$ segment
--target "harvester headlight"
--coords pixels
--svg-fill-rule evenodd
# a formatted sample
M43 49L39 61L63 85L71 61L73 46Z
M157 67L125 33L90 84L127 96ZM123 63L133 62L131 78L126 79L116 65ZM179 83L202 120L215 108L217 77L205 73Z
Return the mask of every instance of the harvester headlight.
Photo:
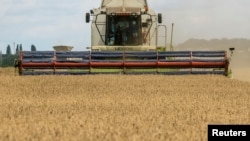
M89 11L91 12L89 13L94 14L94 11L92 10Z

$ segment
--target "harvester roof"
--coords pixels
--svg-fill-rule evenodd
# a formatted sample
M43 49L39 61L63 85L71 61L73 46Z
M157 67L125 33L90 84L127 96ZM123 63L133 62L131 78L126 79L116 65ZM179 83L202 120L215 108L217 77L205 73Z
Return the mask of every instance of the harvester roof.
M101 8L110 7L132 7L143 8L148 7L147 2L147 0L102 0Z

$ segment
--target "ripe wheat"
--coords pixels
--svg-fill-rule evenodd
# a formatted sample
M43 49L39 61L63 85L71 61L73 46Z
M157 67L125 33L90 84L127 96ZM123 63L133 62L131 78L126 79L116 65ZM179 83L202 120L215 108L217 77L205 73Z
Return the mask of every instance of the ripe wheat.
M69 141L67 140L76 141L80 140L93 141L110 141L114 140L119 141L127 140L146 141L158 141L162 140L177 141L184 141L189 140L196 141L203 141L207 140L207 124L250 124L249 114L250 88L250 83L229 79L223 76L208 75L182 76L148 75L98 75L76 76L15 76L13 69L0 69L0 140L7 141L11 141L15 140L22 141L32 140L51 141Z

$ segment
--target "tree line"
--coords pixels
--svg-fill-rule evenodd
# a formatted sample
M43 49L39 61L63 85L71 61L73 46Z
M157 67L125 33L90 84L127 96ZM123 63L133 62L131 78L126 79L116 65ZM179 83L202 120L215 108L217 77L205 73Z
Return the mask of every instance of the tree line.
M4 53L0 52L0 67L10 67L14 66L14 62L16 58L17 60L19 53L19 52L23 51L23 49L22 44L17 44L16 49L14 53L12 53L11 47L9 44L6 49L6 54L2 54ZM31 51L37 51L36 46L32 44L30 50Z

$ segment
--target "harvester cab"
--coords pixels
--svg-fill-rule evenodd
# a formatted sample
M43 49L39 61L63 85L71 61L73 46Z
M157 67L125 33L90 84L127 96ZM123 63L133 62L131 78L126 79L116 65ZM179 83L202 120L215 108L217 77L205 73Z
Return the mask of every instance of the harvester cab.
M90 13L86 13L86 22L89 23L92 16L92 23L91 27L92 37L92 41L91 50L94 51L156 51L156 48L158 41L157 35L158 31L158 23L162 23L162 14L158 14L156 15L154 11L149 8L146 0L102 0L101 8L90 10ZM166 44L162 46L166 47Z
M36 52L25 51L21 52L18 61L19 75L56 74L70 74L74 75L104 73L135 74L133 73L140 74L150 73L157 74L221 74L228 75L228 67L229 63L226 51L168 51L166 47L166 30L167 30L166 26L162 24L162 14L160 13L156 14L148 5L146 0L102 0L100 8L95 9L91 9L89 13L86 13L86 22L91 24L91 44L90 51L34 51ZM163 41L161 41L159 35L160 31L164 33L163 36Z

